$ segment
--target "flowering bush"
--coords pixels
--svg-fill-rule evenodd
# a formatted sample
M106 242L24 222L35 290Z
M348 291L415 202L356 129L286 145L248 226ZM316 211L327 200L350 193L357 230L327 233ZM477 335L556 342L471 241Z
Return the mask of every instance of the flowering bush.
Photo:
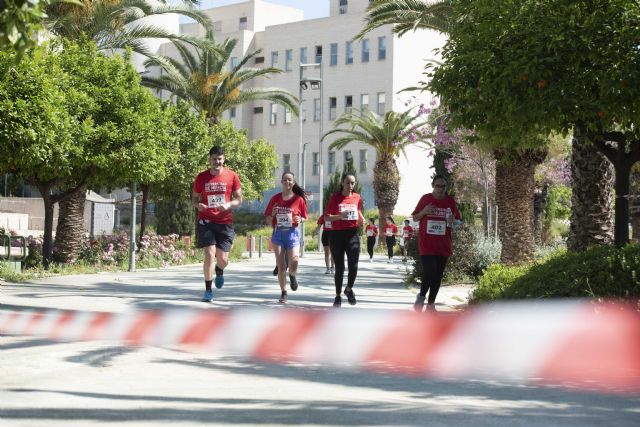
M176 234L165 236L154 234L150 234L142 237L136 256L136 262L141 267L160 267L165 268L169 266L201 261L201 253L190 247L190 241L186 246L184 241ZM124 267L129 261L129 234L124 233L113 235L107 235L91 238L86 238L83 242L82 249L77 260L73 260L87 265L110 268ZM42 247L43 241L41 237L28 236L27 241L29 254L25 262L25 268L35 268L42 265Z

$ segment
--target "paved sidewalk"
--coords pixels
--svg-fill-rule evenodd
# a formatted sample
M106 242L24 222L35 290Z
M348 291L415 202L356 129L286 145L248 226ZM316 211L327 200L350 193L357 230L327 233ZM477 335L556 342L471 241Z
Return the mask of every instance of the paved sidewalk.
M34 307L118 312L129 309L167 308L177 306L188 306L201 307L206 304L200 301L204 288L201 264L163 269L140 270L134 273L122 272L49 277L18 284L2 282L0 307ZM222 290L214 290L214 301L210 304L217 308L228 308L242 306L281 305L276 302L280 293L276 277L271 275L275 262L273 254L267 253L261 258L253 258L231 263L225 271L225 284ZM355 289L358 301L357 308L410 310L415 299L415 291L408 289L403 282L406 265L398 261L392 265L381 259L371 263L367 259L360 262ZM306 253L301 260L298 275L300 287L296 292L289 291L289 306L299 308L327 308L331 306L335 293L332 275L325 274L324 259L318 253ZM445 286L440 289L436 306L439 311L459 310L465 306L470 286ZM346 303L344 309L351 309Z

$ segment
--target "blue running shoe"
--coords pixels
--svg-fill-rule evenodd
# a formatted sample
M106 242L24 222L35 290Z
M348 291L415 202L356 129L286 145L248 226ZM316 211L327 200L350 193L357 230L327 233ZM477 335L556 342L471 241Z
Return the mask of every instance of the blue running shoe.
M217 289L221 289L223 287L224 283L224 276L222 275L216 275L214 283Z
M206 290L202 299L203 302L211 302L213 297L213 294L211 290Z

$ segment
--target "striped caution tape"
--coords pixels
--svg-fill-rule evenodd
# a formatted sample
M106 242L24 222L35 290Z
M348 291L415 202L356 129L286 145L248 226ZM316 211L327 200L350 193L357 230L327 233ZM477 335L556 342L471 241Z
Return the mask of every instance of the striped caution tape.
M640 314L636 305L611 303L594 303L586 300L530 302L478 306L461 313L421 313L380 310L375 311L350 309L315 311L260 309L214 310L177 309L118 313L49 310L15 311L0 310L0 334L41 337L62 341L109 340L130 345L189 346L205 350L277 362L288 361L357 367L413 375L425 375L454 379L485 378L547 384L560 384L589 389L629 392L640 392Z

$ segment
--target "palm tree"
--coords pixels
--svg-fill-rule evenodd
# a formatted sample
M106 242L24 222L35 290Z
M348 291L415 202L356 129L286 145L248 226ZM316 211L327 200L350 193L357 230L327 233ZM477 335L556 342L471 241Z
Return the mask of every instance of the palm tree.
M212 26L211 21L206 15L189 4L175 5L166 5L162 2L151 3L147 0L81 0L80 2L54 3L46 8L47 17L42 21L51 34L64 39L79 40L92 40L100 50L107 51L129 48L134 52L147 56L152 54L146 46L144 39L167 39L173 42L179 41L193 43L198 39L188 36L175 34L161 27L146 23L144 18L169 14L179 14L193 19L209 30ZM60 211L59 220L56 232L56 260L63 261L75 258L81 248L81 240L84 218L84 203L86 186L81 185L69 192L69 196L59 201Z
M178 14L193 19L208 29L212 28L212 24L207 15L188 4L173 5L169 6L162 3L154 4L147 0L82 0L82 4L68 3L58 3L47 7L47 17L44 22L47 29L53 34L62 38L75 40L86 39L94 41L99 50L113 50L130 48L135 52L148 56L152 54L145 45L144 39L167 39L173 42L180 40L190 42L197 40L193 37L173 33L159 26L145 23L144 19L153 16L172 14Z
M208 31L204 44L194 50L182 42L174 42L182 61L167 57L151 57L145 63L146 67L159 66L165 71L160 77L143 76L142 84L150 88L168 91L178 98L193 103L198 110L205 113L213 127L216 124L224 111L245 103L263 100L272 102L283 106L298 114L298 102L297 97L285 89L277 88L248 88L242 86L258 77L283 72L279 69L270 67L261 69L245 67L248 62L262 51L257 50L247 54L234 66L229 69L228 64L233 50L237 43L237 39L227 39L220 44L215 44L212 33Z
M374 0L368 8L365 17L365 26L355 37L355 39L360 39L364 37L366 33L382 26L390 24L393 25L393 33L398 34L400 37L410 31L414 31L420 29L432 29L444 33L448 32L448 22L453 13L452 2L449 0Z
M353 111L344 114L335 121L334 129L326 133L322 139L334 134L341 135L330 144L329 149L341 149L353 142L358 142L373 147L376 152L376 162L374 168L373 186L381 225L384 218L393 214L394 209L398 199L400 178L395 158L401 153L405 155L406 146L429 137L422 130L427 124L420 113L416 114L411 110L401 113L389 111L382 117L370 111L361 112ZM345 128L341 128L344 124Z

